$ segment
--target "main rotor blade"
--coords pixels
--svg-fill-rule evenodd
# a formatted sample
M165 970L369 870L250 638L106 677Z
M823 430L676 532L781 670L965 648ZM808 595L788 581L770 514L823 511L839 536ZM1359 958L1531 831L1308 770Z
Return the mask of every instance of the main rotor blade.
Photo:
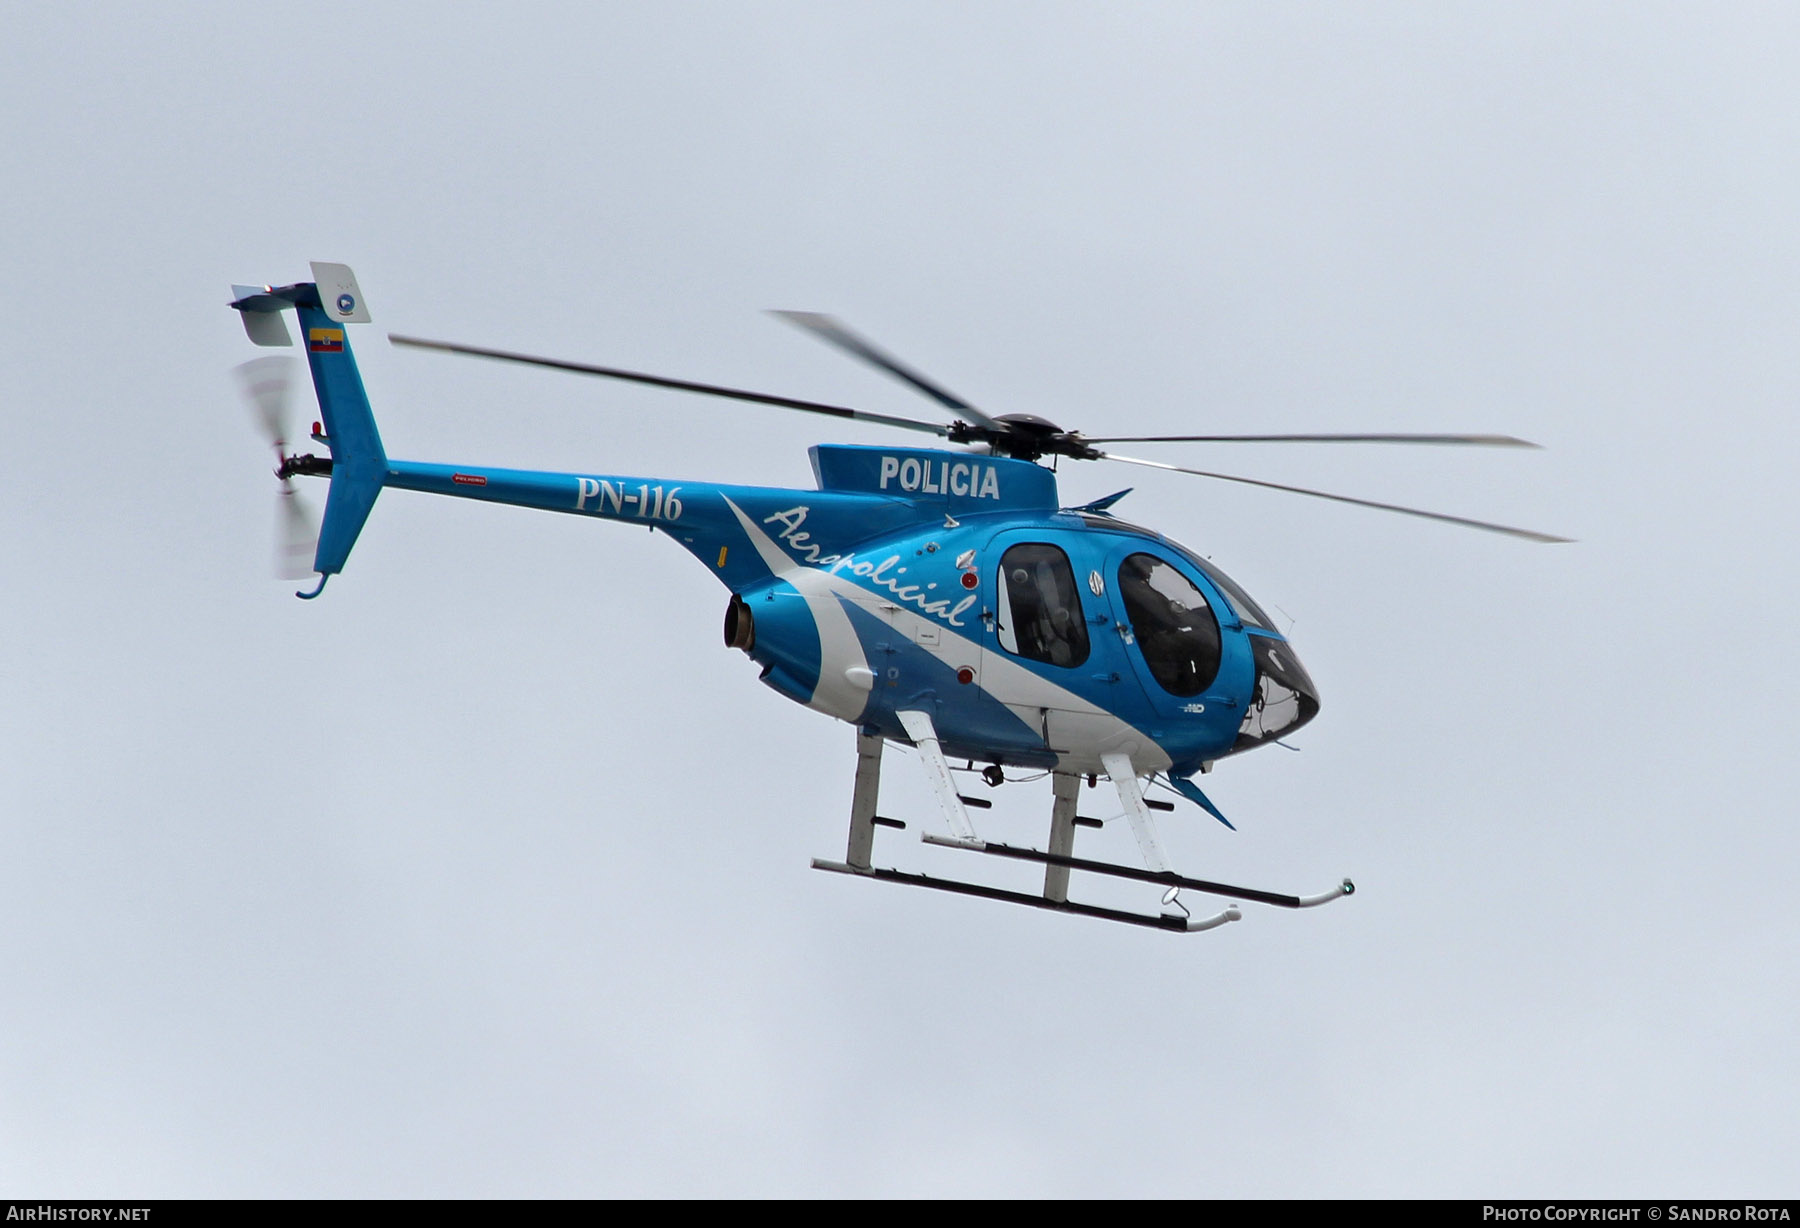
M1005 433L1008 428L903 364L851 330L835 318L818 313L776 310L772 314L812 333L827 342L901 380L947 408L967 416L972 423Z
M1512 436L1492 434L1327 433L1318 434L1210 435L1115 437L1081 437L1089 443L1148 442L1238 442L1375 443L1534 448L1542 448L1538 444Z
M715 385L669 378L631 371L464 344L431 340L390 333L389 339L394 345L453 353L623 380L667 388L821 414L946 436L950 429L944 425L857 410L851 408Z
M1567 543L1571 539L1530 530L1419 509L1362 499L1239 476L1206 471L1102 452L1101 458L1292 493L1435 520L1481 530L1499 533L1542 543Z

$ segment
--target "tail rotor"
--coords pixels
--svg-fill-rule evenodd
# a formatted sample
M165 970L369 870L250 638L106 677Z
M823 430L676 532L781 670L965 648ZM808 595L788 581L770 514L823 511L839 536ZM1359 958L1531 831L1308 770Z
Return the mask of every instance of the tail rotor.
M242 364L235 369L240 387L258 430L275 452L280 489L276 493L273 568L277 579L296 581L313 575L313 562L320 531L319 516L292 481L299 459L289 454L292 419L292 398L297 363L286 356L266 356Z

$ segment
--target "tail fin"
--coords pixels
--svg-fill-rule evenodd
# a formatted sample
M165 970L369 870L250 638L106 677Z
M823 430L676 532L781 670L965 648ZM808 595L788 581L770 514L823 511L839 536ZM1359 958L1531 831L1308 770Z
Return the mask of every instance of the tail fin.
M290 307L296 310L324 426L325 440L332 452L330 490L313 566L320 576L318 588L306 596L316 596L329 576L340 572L384 484L387 460L343 324L367 322L370 317L352 273L346 265L313 263L314 281L277 288L236 286L232 306L240 312L250 339L262 345L291 345L278 313Z

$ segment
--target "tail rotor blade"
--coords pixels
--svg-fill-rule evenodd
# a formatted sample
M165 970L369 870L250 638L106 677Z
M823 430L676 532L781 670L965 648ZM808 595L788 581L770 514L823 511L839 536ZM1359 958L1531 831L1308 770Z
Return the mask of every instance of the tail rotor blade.
M281 356L266 356L241 364L235 370L242 392L254 415L259 429L271 446L279 450L288 446L295 364L293 359Z
M274 563L276 578L289 581L305 579L313 574L313 565L320 529L318 517L291 481L284 481L276 497L276 529Z

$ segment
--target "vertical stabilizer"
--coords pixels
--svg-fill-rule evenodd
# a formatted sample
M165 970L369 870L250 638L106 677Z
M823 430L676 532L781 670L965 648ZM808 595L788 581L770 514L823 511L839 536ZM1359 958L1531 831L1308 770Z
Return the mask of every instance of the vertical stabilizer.
M345 265L314 262L314 281L282 286L234 286L231 306L239 312L250 339L260 345L291 345L281 313L291 308L296 312L331 456L328 501L313 564L322 579L341 571L386 478L387 460L344 325L369 322L370 315L353 272Z
M298 303L297 312L326 434L332 453L332 475L326 510L313 568L324 577L340 572L383 485L387 460L344 326L317 304Z

